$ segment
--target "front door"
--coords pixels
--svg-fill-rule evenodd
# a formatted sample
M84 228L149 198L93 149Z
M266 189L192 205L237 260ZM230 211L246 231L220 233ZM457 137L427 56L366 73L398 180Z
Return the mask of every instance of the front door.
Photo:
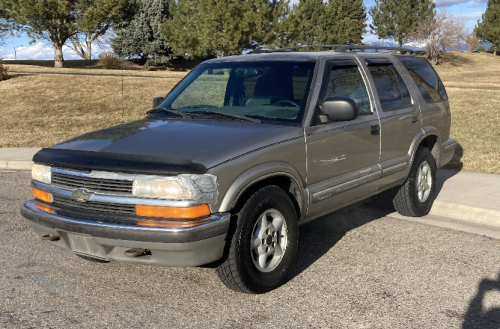
M347 97L353 99L358 108L358 115L353 121L330 122L317 110L313 117L311 127L306 128L307 168L307 183L310 194L310 202L309 215L313 216L327 213L346 204L362 198L375 190L380 176L380 169L378 165L380 150L380 130L379 121L374 104L366 86L366 76L359 66L357 62L351 59L342 59L330 61L326 63L321 92L318 97L318 105L330 97Z

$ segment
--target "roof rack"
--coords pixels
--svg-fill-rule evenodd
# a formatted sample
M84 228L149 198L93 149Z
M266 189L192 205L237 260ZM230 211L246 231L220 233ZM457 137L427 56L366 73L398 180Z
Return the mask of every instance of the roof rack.
M413 54L417 53L413 50L408 48L394 47L377 46L357 45L344 45L334 50L337 52L351 52L356 51L375 50L377 53L379 50L386 51L397 51L403 54Z
M332 45L303 45L287 47L271 49L258 49L251 52L249 53L252 54L264 53L283 52L292 52L300 49L309 48L339 48L344 46L346 45L338 45L334 44Z
M414 50L407 48L394 47L376 46L360 45L354 44L342 45L334 44L332 45L303 45L272 49L260 49L250 52L250 54L268 53L279 52L292 52L300 49L311 48L332 48L332 52L333 51L340 53L371 50L375 50L376 52L381 51L385 52L390 51L394 52L397 51L403 54L408 54L412 55L416 53Z

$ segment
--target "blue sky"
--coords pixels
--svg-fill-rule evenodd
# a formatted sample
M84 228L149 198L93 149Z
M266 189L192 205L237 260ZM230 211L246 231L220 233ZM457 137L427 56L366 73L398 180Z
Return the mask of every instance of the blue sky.
M7 39L7 44L2 48L0 48L0 58L7 59L15 59L14 48L17 55L17 59L53 59L53 49L48 43L41 41L37 41L33 44L30 44L31 39L24 35L18 37L14 37ZM468 26L471 31L486 8L487 0L434 0L438 8L445 7L447 11L458 15L463 16L467 19ZM72 51L66 47L63 50L65 59L81 59ZM379 41L376 35L367 33L364 37L364 43L371 43ZM375 4L375 0L364 0L367 10ZM95 55L102 49L95 45L93 51ZM291 4L299 2L297 0L291 0Z

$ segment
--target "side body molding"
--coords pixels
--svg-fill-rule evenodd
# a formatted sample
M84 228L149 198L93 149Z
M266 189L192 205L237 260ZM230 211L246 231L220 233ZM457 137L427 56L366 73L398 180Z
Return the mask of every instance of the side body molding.
M234 207L241 196L248 188L262 180L276 176L287 176L294 182L298 189L302 200L297 200L304 216L306 212L308 199L305 195L304 184L303 180L296 169L290 164L282 162L269 162L254 167L244 172L236 178L227 191L223 199L219 208L219 212L228 212Z

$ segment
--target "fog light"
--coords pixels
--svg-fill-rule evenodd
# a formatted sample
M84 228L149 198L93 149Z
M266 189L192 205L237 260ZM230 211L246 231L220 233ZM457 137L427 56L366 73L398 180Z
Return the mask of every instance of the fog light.
M36 208L37 208L42 211L53 214L55 214L55 212L51 207L44 204L39 203L35 203Z
M137 223L140 226L152 227L173 228L187 228L192 227L203 224L208 222L208 220L204 219L200 220L190 220L186 221L176 220L178 221L172 220L164 220L166 221L158 220L142 220Z

